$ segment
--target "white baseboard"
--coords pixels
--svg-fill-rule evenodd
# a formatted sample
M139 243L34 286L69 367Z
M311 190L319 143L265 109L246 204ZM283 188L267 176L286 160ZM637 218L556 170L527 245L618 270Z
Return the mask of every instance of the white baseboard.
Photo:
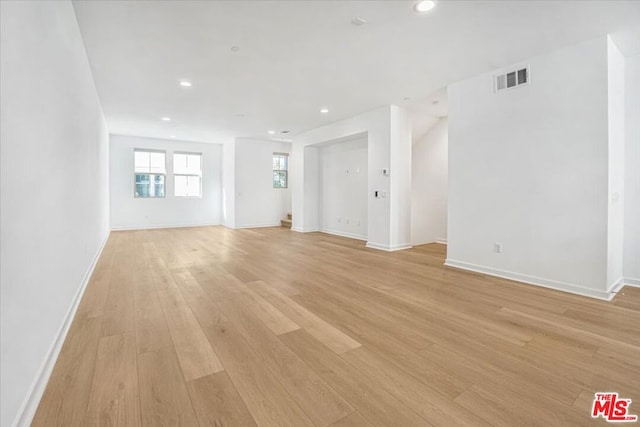
M619 288L623 286L622 281L612 287L610 291L603 291L581 287L577 285L521 274L477 265L450 259L446 259L445 265L452 267L475 272L512 280L524 283L548 288L594 298L610 301L615 295Z
M387 251L389 252L402 250L409 249L413 247L413 245L409 243L401 244L390 245L374 243L372 242L367 242L366 247L379 250Z
M240 225L236 225L232 227L228 227L228 228L235 229L243 229L254 228L275 227L280 227L282 223L278 222L268 223L248 224Z
M447 244L447 240L445 239L435 239L437 240L424 241L414 242L413 241L412 246L416 246L432 244L436 243L438 244L442 244L446 245Z
M624 286L624 279L623 277L619 277L612 285L610 285L606 291L610 293L615 291L616 292Z
M316 229L306 229L292 226L291 230L297 232L304 233L317 232L320 230Z
M640 287L640 279L630 278L627 277L623 278L624 285L629 286L636 287Z
M323 233L334 235L342 237L350 238L358 240L366 241L367 237L362 235L334 230L328 229L320 229L319 231Z
M123 231L146 230L155 229L178 228L203 227L208 226L215 226L222 225L219 223L199 223L197 224L177 224L155 225L145 225L123 226L112 226L111 229L113 231Z
M608 292L610 296L609 296L608 300L610 300L625 286L624 279L622 276L621 278L616 281L609 289Z
M616 283L609 289L609 293L611 296L609 299L610 302L613 297L615 297L617 293L621 291L625 286L625 285L621 278L617 283Z
M53 342L29 389L14 421L13 426L30 426L44 392L64 342L81 300L110 234L108 230L100 245L82 280L79 288L57 332Z

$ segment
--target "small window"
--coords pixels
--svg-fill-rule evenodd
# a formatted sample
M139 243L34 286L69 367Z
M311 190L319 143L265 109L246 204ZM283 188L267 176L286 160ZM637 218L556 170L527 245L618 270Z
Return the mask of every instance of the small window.
M201 153L175 153L173 156L174 182L174 193L175 197L201 197L202 193L202 188L201 184L202 176Z
M134 150L134 198L152 198L165 197L166 158L165 152L142 150Z
M273 153L273 188L288 188L288 154L284 153Z

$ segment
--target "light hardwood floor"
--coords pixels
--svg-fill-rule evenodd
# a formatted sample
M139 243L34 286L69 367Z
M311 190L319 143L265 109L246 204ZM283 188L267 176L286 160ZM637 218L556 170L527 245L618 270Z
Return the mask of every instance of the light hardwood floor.
M445 246L434 244L394 253L366 249L363 242L316 233L302 234L279 228L231 231L221 227L112 232L76 315L32 425L39 426L255 426L447 426L590 425L605 422L589 418L595 391L614 391L634 400L630 412L640 414L640 288L626 288L609 303L444 267Z

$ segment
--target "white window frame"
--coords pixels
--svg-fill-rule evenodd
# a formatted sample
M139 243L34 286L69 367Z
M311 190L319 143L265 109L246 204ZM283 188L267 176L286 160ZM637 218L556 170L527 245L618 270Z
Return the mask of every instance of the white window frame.
M133 194L135 199L159 199L166 198L167 192L167 155L166 151L162 150L147 149L141 148L134 148L133 152L134 162L134 171L133 190ZM136 175L158 175L164 177L164 193L161 197L156 195L146 197L137 195L136 180ZM139 152L144 153L160 153L164 154L164 173L156 172L137 172L135 162L135 154ZM150 179L150 185L154 185L153 184Z
M202 174L203 166L203 155L199 152L195 152L175 151L172 156L173 166L173 178L174 176L173 185L173 193L174 197L179 198L202 198L203 192L203 172ZM196 155L200 157L200 174L193 174L175 173L175 155ZM176 195L175 177L187 177L187 184L188 182L188 177L199 177L199 195L195 196L182 196Z
M272 172L271 181L272 179L272 185L273 189L288 189L288 185L289 181L288 179L289 161L289 154L287 153L277 152L273 152L272 157L272 168L273 166L273 160L276 156L280 157L284 157L287 159L286 164L286 169L273 169ZM276 172L285 172L285 186L283 187L278 187L274 186L273 175Z

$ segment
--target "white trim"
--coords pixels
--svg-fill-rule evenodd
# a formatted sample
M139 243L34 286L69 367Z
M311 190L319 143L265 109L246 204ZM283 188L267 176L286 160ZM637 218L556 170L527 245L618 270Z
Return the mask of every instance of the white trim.
M625 277L624 279L623 277L623 281L625 285L635 287L640 287L640 279L630 278Z
M410 243L402 243L404 244L400 244L390 245L389 251L396 251L409 249L413 248L413 245Z
M294 227L293 224L291 230L297 232L304 233L317 232L320 230L314 229L306 230L306 229L298 227Z
M110 230L108 230L97 251L83 278L80 286L57 332L53 342L34 379L27 392L14 421L13 426L26 426L30 425L33 419L63 345L70 327L90 279L107 242L110 235Z
M430 241L416 241L412 242L412 246L419 246L431 244L436 243L436 242L432 240Z
M402 250L409 249L413 247L413 245L409 243L401 244L390 245L374 243L372 242L367 242L366 247L374 249L386 251L390 252Z
M151 225L117 226L112 226L111 229L113 231L126 231L141 230L154 229L177 228L202 227L209 226L215 226L222 225L219 223L201 223L199 224L179 224L157 225ZM233 228L232 226L227 228Z
M608 292L610 296L608 300L610 300L625 286L624 279L625 278L621 278L610 287Z
M618 290L622 286L621 282L617 284L609 291L604 291L586 288L576 285L527 275L513 272L505 271L488 267L481 266L451 259L446 259L444 264L447 266L494 276L529 284L585 296L610 301Z
M620 277L611 285L608 287L607 292L611 293L614 290L616 290L616 292L624 286L624 278L622 277Z
M414 242L412 243L412 247L424 245L433 244L442 244L446 245L447 244L447 240L445 239L437 239L433 240L425 241Z
M236 225L232 227L227 228L236 229L259 228L272 227L281 227L281 224L279 220L278 222L268 223L251 224L241 225Z
M351 233L334 230L328 229L324 229L324 228L319 230L320 232L332 235L365 241L367 240L367 236Z

